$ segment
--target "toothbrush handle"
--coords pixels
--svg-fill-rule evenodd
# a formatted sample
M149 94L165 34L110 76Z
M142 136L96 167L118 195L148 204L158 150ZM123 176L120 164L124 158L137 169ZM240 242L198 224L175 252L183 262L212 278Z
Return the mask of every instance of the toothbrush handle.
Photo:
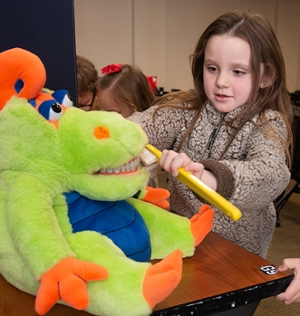
M223 212L235 221L237 221L242 215L240 210L219 194L213 190L200 180L192 174L183 168L179 168L179 174L177 177L178 180L186 185L197 194L210 204L214 206ZM161 157L161 152L156 148L149 144L145 147L160 160Z

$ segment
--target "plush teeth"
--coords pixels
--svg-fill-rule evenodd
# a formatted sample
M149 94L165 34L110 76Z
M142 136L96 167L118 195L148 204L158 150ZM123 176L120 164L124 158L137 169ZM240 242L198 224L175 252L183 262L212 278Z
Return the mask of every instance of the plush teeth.
M106 168L102 168L96 172L93 173L96 174L118 174L135 172L137 170L140 163L140 159L138 157L118 167L112 168L110 167Z

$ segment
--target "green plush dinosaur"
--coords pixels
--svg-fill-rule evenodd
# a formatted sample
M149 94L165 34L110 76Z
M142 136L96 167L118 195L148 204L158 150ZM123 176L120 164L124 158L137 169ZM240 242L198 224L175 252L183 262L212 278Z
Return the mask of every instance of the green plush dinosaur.
M93 112L85 112L73 107L67 109L57 125L50 124L26 99L13 96L0 112L0 232L1 236L0 257L0 272L8 282L23 291L36 295L36 311L41 315L45 314L56 302L69 305L77 309L85 310L95 315L110 316L128 315L132 316L149 315L155 305L166 298L180 282L183 256L192 256L195 248L212 228L213 212L208 206L204 206L191 220L171 213L157 206L133 197L137 192L145 188L148 178L147 171L138 163L138 158L147 142L147 137L138 125L125 119L118 114L101 111ZM111 239L96 231L84 230L74 233L68 212L68 206L64 193L73 191L93 200L114 201L125 200L137 210L145 222L150 235L151 247L151 259L156 258L164 259L153 265L149 262L138 262L127 257L122 250L113 243ZM115 169L131 161L135 161L133 170L115 173L107 172L107 168Z

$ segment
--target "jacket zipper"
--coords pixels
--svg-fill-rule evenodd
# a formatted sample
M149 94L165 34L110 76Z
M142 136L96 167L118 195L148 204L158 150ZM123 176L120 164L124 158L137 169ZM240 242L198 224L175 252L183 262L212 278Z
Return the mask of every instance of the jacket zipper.
M226 113L222 113L221 118L217 126L215 127L210 135L208 142L206 146L206 148L202 157L202 160L208 159L210 156L212 147L214 143L218 133L222 125L223 120Z

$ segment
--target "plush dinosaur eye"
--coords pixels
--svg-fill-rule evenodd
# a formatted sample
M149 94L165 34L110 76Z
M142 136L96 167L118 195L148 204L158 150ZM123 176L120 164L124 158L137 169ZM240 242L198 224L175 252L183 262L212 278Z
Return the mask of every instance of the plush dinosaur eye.
M53 100L48 100L41 103L38 109L38 112L45 118L50 121L58 121L63 115L63 110L60 104L57 102Z
M66 94L61 103L63 105L67 108L72 107L73 105L73 101L70 95L68 94Z
M73 101L67 90L57 90L52 93L53 98L56 100L65 107L68 108L73 106Z

